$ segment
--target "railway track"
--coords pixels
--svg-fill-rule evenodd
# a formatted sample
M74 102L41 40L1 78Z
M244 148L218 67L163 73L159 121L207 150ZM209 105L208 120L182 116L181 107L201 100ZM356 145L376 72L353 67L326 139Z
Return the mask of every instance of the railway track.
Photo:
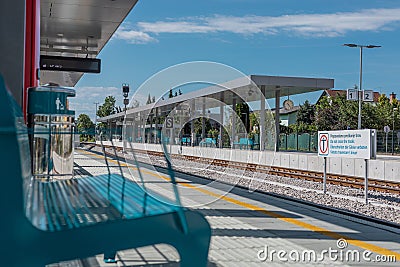
M251 163L247 163L224 160L218 159L214 159L192 156L174 154L170 156L175 159L194 161L221 167L228 167L248 171L262 173L284 177L294 178L322 183L323 179L323 173L321 172L310 171L295 169L280 167L260 165ZM339 175L327 173L327 183L329 184L342 186L351 188L364 189L364 178L349 176ZM369 190L400 195L400 183L373 179L368 179L368 190ZM135 152L159 157L164 155L162 152L139 150L135 150Z

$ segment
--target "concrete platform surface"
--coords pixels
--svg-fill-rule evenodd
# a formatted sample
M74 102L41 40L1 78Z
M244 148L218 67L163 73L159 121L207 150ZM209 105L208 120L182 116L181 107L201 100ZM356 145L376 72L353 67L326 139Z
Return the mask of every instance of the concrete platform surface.
M304 205L261 194L215 182L208 181L200 178L182 174L178 174L178 180L185 183L180 183L179 188L184 205L196 209L204 214L212 227L212 238L209 256L209 266L305 266L374 266L395 266L400 264L400 229L385 229L362 220L350 220L338 215ZM179 266L179 256L175 249L163 244L117 252L118 262L114 264L106 264L102 262L102 255L98 255L91 258L52 264L51 267L62 266L105 266L109 267L120 266ZM105 164L101 157L87 152L83 153L78 151L75 157L76 168L81 175L106 173ZM147 187L167 197L172 198L171 186L167 183L159 183L167 177L163 170L156 171L150 168L142 168ZM135 170L130 168L123 168L126 175L135 175ZM118 172L115 162L113 162L113 171Z

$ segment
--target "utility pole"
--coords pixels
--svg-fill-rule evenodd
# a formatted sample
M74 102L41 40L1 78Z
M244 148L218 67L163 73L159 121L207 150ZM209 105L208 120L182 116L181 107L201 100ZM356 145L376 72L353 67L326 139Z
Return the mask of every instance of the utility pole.
M351 44L343 44L343 46L345 46L355 48L360 48L360 73L358 95L358 105L359 103L358 112L358 129L361 129L361 120L362 102L363 93L362 90L362 83L363 75L362 77L363 69L363 48L370 48L368 49L375 48L379 48L382 46L376 45L363 45L355 44L349 43Z

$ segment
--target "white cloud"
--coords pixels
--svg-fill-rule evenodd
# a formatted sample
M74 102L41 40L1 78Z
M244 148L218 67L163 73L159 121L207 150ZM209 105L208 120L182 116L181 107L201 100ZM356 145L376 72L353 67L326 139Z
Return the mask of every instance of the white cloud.
M123 107L123 97L121 88L113 87L75 87L76 93L76 97L70 98L69 97L70 107L71 110L75 110L76 118L82 113L87 114L94 122L95 118L95 113L96 107L95 103L98 102L98 107L103 104L106 97L109 96L114 96L116 100L116 106ZM146 102L147 98L147 94L146 96L134 92L129 98L131 103L135 100L139 101L140 105Z
M133 44L143 44L153 42L157 42L157 40L148 34L144 32L128 29L125 27L120 27L115 33L113 37L119 39L125 40Z
M216 31L212 26L206 25L202 25L202 19L194 19L194 21L176 21L168 22L170 21L147 22L139 22L138 24L139 28L145 32L158 33L205 33L209 32Z
M157 41L149 34L176 33L205 33L226 32L244 35L263 34L296 34L301 36L316 37L331 37L342 36L351 31L377 31L394 29L400 21L400 8L396 9L369 9L353 12L342 12L326 14L304 14L273 16L256 16L252 15L242 16L236 16L216 15L205 17L190 17L174 19L169 19L165 21L147 22L138 22L135 28L139 30L127 29L131 27L128 24L116 32L116 37L134 43L144 43Z

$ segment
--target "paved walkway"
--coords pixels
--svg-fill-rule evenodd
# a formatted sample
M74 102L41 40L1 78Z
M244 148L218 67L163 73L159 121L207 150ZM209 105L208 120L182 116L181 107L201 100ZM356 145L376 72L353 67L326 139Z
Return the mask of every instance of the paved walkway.
M377 261L380 254L395 255L399 265L400 257L400 230L392 232L378 228L362 221L352 221L336 215L313 208L257 193L252 193L247 190L236 188L216 182L210 183L200 178L177 173L177 177L181 182L179 188L183 203L203 213L211 224L213 232L209 257L209 266L302 266L306 265L311 266L383 266ZM102 254L92 258L49 265L52 267L61 266L105 266L109 267L120 266L179 266L179 256L173 248L166 245L162 244L118 252L118 262L114 264L106 264L102 262ZM80 176L101 174L107 172L106 166L103 160L97 155L80 152L75 155L76 171ZM151 189L167 197L172 198L171 186L163 180L168 176L161 170L154 170L142 168L146 184ZM123 168L127 175L137 176L135 168ZM386 266L393 266L397 263L386 263ZM113 171L118 172L114 161Z

